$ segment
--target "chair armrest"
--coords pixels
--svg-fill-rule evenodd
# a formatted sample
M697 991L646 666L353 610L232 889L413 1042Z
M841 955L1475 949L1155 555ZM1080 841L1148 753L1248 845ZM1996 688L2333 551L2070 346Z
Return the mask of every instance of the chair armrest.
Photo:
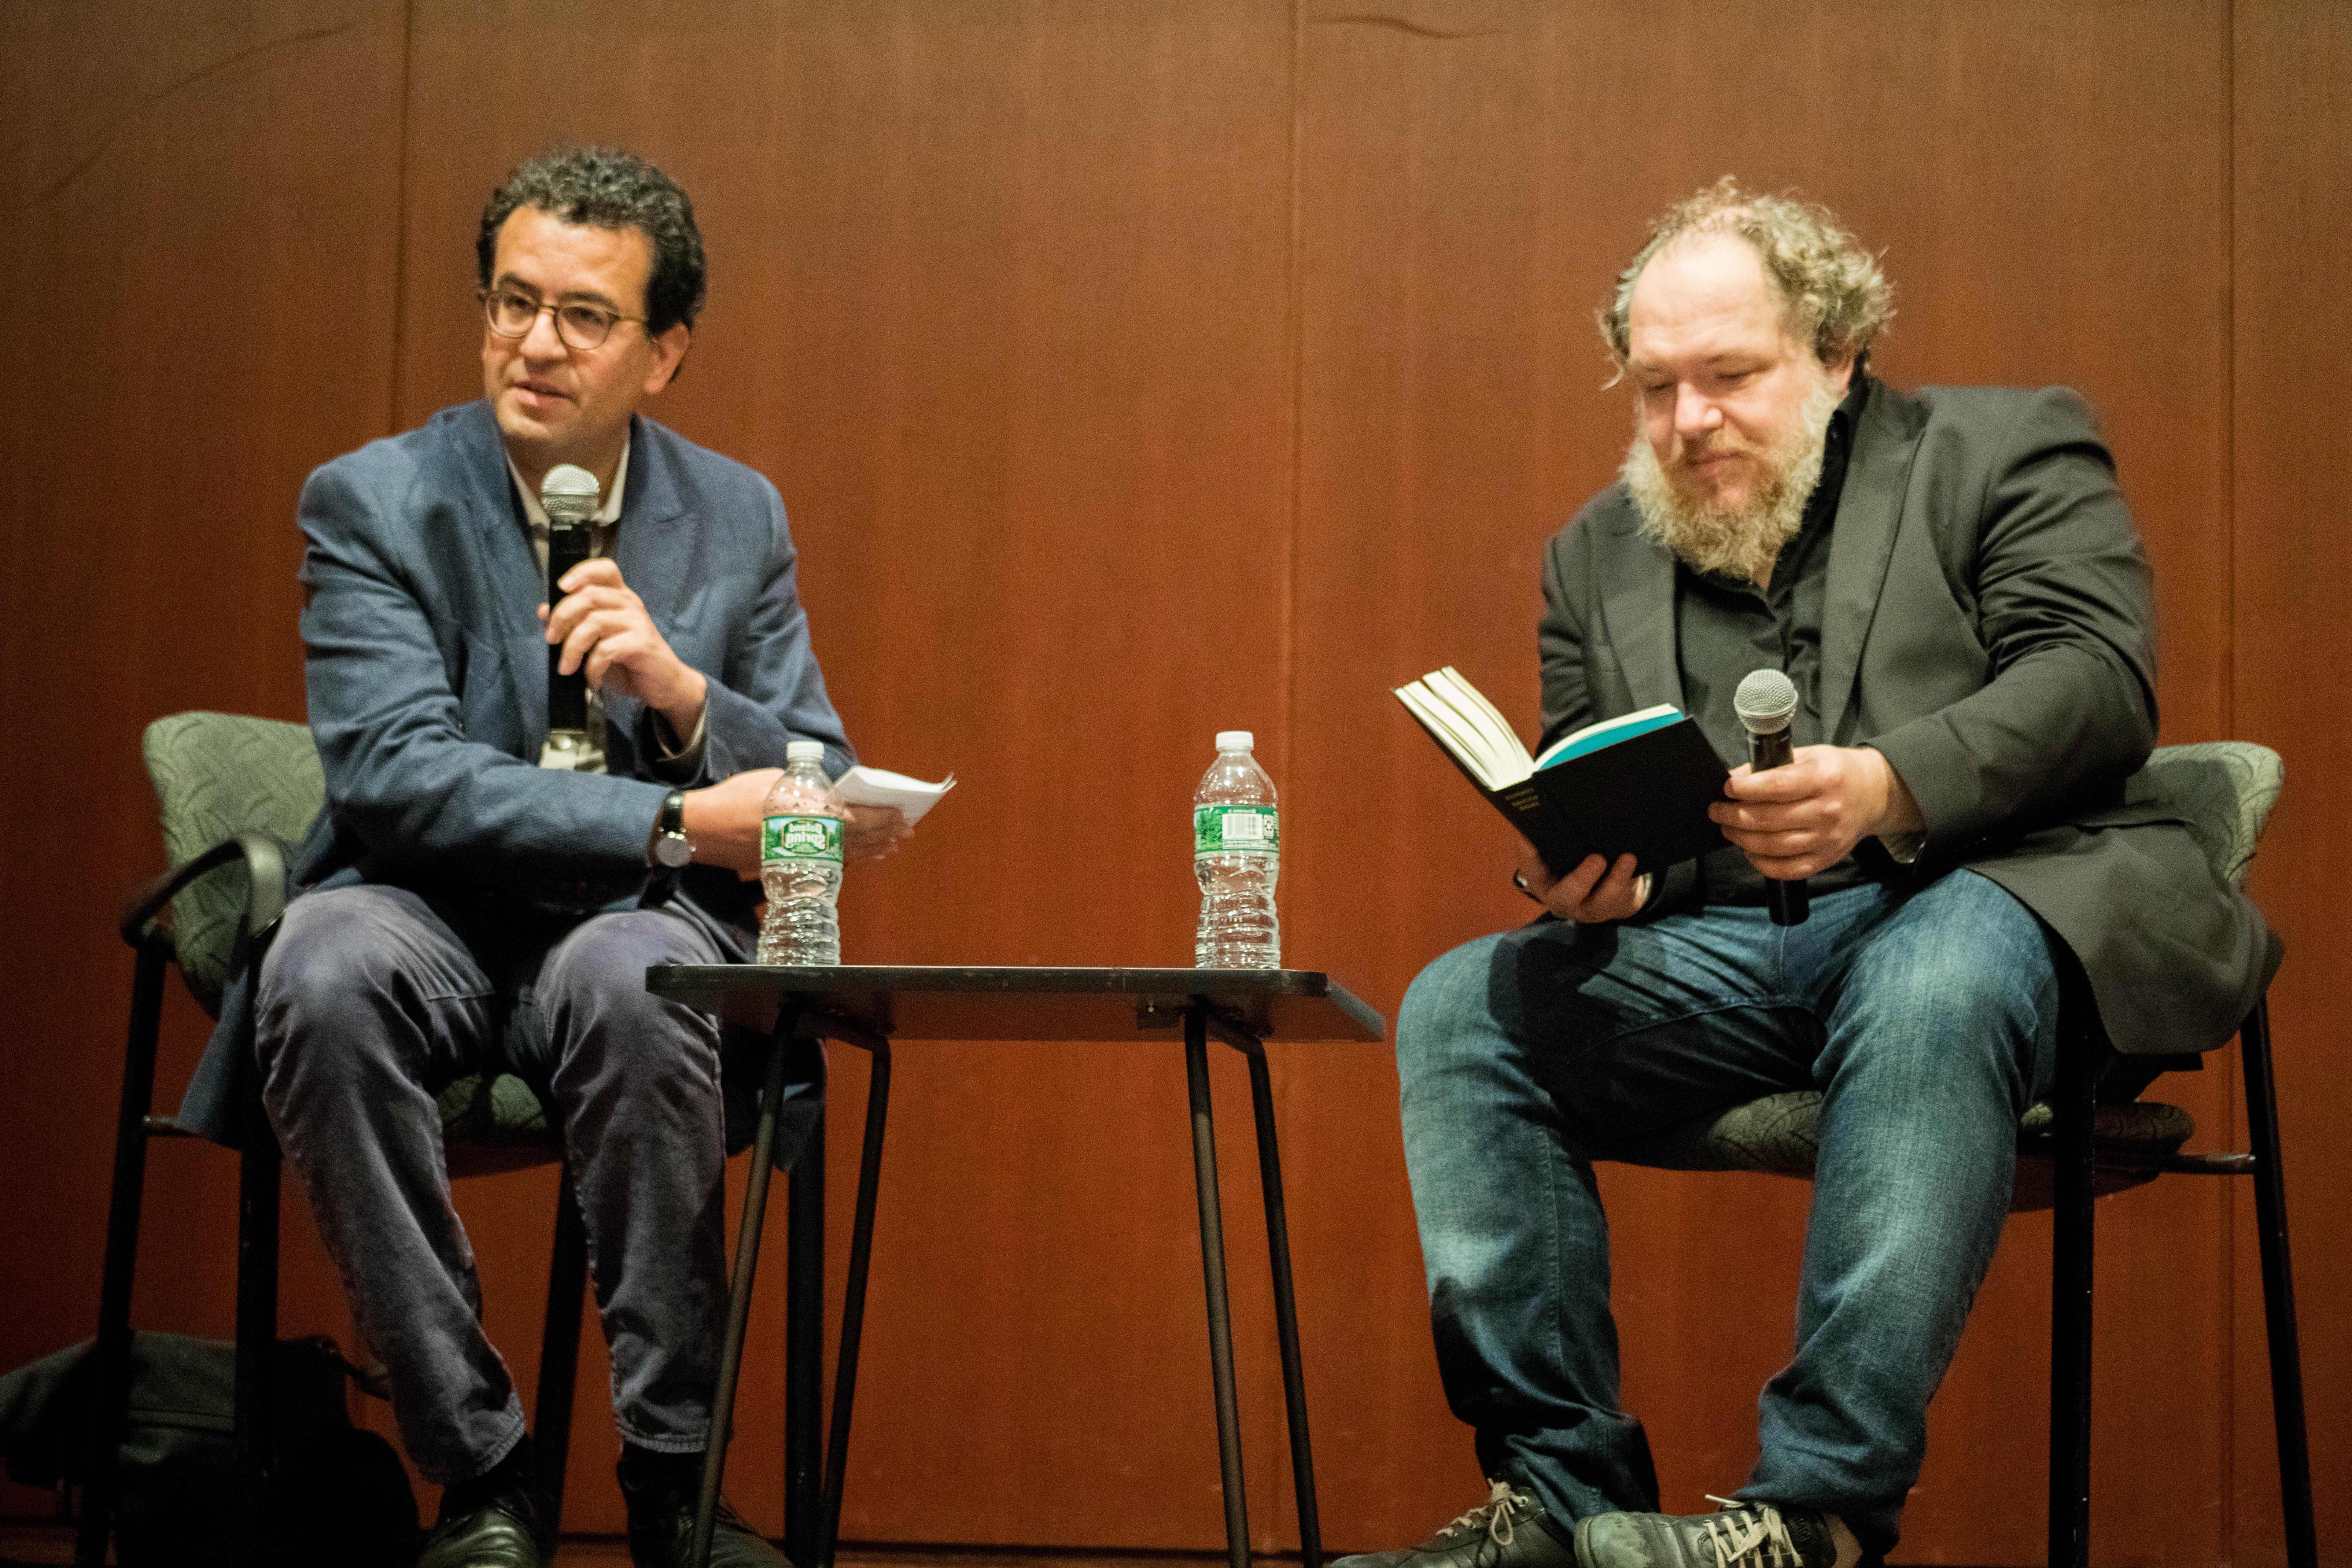
M118 927L124 942L139 947L155 916L173 897L199 877L237 859L245 863L248 884L242 933L248 941L269 929L282 914L284 906L284 846L275 837L260 832L246 832L218 843L202 854L158 876L133 891L122 907Z

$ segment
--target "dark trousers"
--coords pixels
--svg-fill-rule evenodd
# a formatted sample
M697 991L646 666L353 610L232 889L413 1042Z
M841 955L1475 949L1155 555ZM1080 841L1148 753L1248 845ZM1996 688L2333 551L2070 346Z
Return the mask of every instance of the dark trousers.
M615 1420L625 1440L661 1452L692 1452L706 1445L726 1295L722 1234L724 1142L719 1026L710 1016L648 995L643 979L648 963L719 963L729 957L711 932L667 909L602 914L577 922L511 912L492 918L393 887L358 886L310 893L290 904L258 978L257 1047L265 1106L344 1282L360 1329L391 1373L394 1408L407 1452L427 1478L446 1484L481 1475L510 1452L525 1432L523 1410L503 1361L483 1333L474 1251L450 1201L436 1092L468 1074L509 1071L531 1085L562 1125L611 1360Z

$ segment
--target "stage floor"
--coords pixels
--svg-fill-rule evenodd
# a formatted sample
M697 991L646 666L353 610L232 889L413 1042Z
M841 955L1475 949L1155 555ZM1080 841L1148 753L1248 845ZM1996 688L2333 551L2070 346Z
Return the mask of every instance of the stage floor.
M1223 1551L1178 1552L1159 1551L1097 1553L1056 1549L1042 1551L1013 1548L910 1548L869 1546L845 1544L836 1560L839 1568L1112 1568L1116 1565L1142 1564L1160 1568L1181 1568L1224 1563ZM0 1521L0 1568L68 1564L72 1557L72 1531L70 1526ZM556 1568L625 1568L629 1560L625 1544L617 1537L567 1537L559 1551ZM1255 1554L1255 1562L1297 1563L1298 1553Z

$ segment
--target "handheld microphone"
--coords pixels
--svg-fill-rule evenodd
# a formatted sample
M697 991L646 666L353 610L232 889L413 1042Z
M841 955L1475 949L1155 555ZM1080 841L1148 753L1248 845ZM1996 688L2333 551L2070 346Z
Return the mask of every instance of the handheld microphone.
M551 610L563 597L559 580L591 555L593 519L601 503L601 488L596 477L576 465L562 464L550 468L541 482L540 496L550 523L546 595ZM576 748L584 749L587 743L586 679L583 668L567 676L558 672L563 647L558 643L548 647L550 741L555 746L559 736L576 737Z
M1787 764L1792 760L1790 729L1799 696L1790 678L1776 668L1755 669L1743 679L1735 691L1734 710L1748 735L1751 770L1759 773ZM1773 924L1790 926L1804 922L1810 914L1807 881L1767 879L1768 905Z

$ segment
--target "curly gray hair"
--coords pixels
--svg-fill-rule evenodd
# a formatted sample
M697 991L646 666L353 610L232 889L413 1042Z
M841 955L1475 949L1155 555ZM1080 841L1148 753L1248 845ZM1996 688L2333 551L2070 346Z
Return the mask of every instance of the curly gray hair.
M1810 343L1821 363L1833 365L1852 354L1859 364L1893 316L1892 290L1878 263L1826 208L1789 196L1749 193L1729 174L1671 208L1657 221L1648 240L1617 280L1613 294L1596 314L1601 331L1621 372L1630 353L1630 310L1636 282L1652 258L1687 237L1706 234L1731 234L1749 243L1781 293L1791 334Z

